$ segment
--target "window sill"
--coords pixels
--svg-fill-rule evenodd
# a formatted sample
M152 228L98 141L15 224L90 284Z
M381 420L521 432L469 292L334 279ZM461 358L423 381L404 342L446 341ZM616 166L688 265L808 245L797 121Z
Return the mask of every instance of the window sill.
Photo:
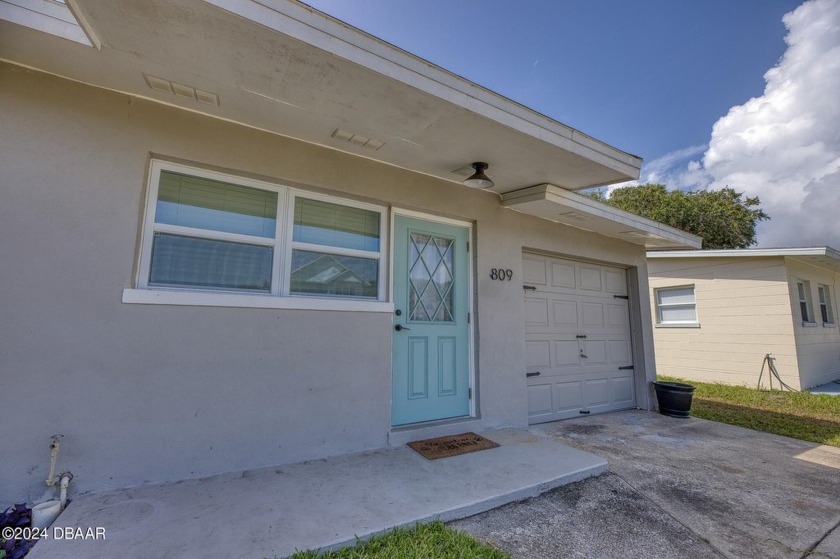
M802 326L805 327L817 327L818 325L817 323L813 322L802 322Z
M836 328L836 323L822 323L822 326L825 328Z
M277 309L317 310L359 312L374 312L389 313L393 312L393 303L386 302L331 298L301 297L281 297L266 295L177 290L151 289L123 289L122 303L134 304L223 307Z
M656 328L700 328L700 323L694 322L696 323L658 323L653 326Z

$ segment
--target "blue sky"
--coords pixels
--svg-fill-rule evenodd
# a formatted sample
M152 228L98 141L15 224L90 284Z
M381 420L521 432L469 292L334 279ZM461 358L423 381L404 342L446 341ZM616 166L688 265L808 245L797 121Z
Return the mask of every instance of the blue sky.
M769 178L757 154L788 148L799 139L781 135L773 145L744 144L744 138L758 129L778 129L818 108L840 121L838 88L828 92L840 72L840 0L809 0L800 10L801 0L560 0L524 2L482 0L307 0L308 4L369 33L607 143L644 158L642 181L654 180L682 188L716 188L727 185L760 197L776 223L759 229L759 245L840 244L840 225L803 234L796 226L797 215L784 215L793 200L786 194L792 182L817 180L840 154L840 138L801 138L805 153L816 144L828 146L823 156L790 163L773 189L765 190ZM798 112L784 115L761 101L774 93L765 73L775 67L780 68L775 90L777 101L792 93L781 84L802 79L802 89L811 81L827 94L798 105ZM813 67L825 69L828 80L811 75ZM810 193L807 184L799 185L801 203ZM812 173L801 174L803 164L815 166ZM810 202L816 206L825 205L825 198Z

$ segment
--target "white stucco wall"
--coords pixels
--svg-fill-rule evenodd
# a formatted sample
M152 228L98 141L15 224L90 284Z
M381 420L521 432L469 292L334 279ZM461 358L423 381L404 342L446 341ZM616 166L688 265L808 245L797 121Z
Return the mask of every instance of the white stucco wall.
M48 467L50 435L64 434L58 468L74 472L73 491L93 491L272 465L386 446L390 429L391 315L386 313L221 308L122 304L122 289L134 287L148 167L152 154L234 174L471 221L475 230L476 370L480 417L470 429L527 425L522 322L521 257L523 247L635 268L642 288L637 301L640 310L649 308L644 248L503 209L497 196L309 144L0 63L0 356L4 424L0 476L0 505L41 496ZM650 316L635 312L636 368L641 391L654 374ZM486 276L491 267L512 268L514 282L494 282ZM640 406L647 406L647 394L639 393Z

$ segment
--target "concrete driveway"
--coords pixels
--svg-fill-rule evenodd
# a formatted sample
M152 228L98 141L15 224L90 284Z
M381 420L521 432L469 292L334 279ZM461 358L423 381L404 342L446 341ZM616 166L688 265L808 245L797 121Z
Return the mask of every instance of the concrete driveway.
M690 557L765 558L840 558L840 450L696 418L676 419L645 412L629 411L547 424L533 428L565 444L600 455L609 461L610 473L450 524L524 558Z

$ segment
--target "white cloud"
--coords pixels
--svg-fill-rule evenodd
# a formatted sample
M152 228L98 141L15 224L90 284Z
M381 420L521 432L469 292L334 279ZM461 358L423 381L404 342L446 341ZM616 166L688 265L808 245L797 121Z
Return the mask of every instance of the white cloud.
M670 187L678 187L686 189L692 188L696 189L705 188L710 182L697 161L691 160L692 157L702 154L707 148L706 143L677 150L643 164L639 180L618 183L606 187L606 192L610 193L617 188L649 183L655 183L664 184Z
M765 74L766 87L763 94L729 110L728 114L716 122L702 164L691 162L679 174L677 184L685 186L720 188L728 185L751 196L760 196L763 208L773 219L759 225L758 246L790 246L829 245L840 248L840 3L836 0L809 0L782 18L789 31L785 39L788 47L779 63Z

